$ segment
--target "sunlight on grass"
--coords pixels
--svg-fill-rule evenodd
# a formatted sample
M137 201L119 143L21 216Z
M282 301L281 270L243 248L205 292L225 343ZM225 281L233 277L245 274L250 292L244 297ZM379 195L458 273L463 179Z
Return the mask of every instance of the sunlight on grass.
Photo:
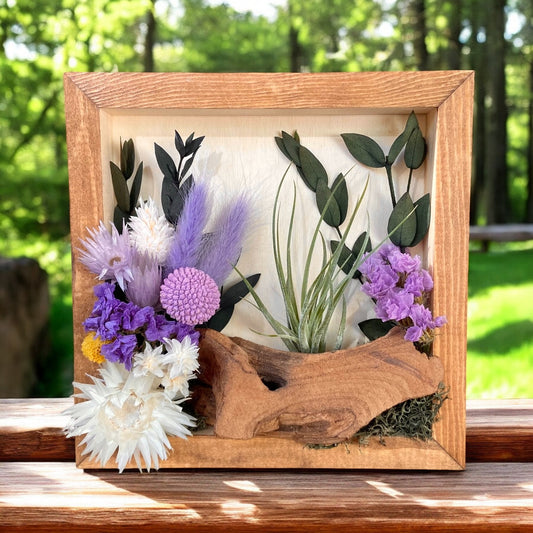
M533 250L520 250L503 253L475 254L471 256L470 286L469 291L467 381L467 398L533 398Z

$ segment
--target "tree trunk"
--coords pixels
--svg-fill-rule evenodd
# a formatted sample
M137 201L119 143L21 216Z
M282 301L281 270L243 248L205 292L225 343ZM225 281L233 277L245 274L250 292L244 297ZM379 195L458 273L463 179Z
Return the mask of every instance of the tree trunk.
M294 26L293 15L294 7L291 1L289 0L288 5L289 33L288 37L289 41L289 54L290 72L300 72L302 68L302 49L299 40L299 30Z
M412 41L417 69L422 71L429 69L429 55L426 44L427 27L426 26L426 17L425 0L411 0L409 7L412 24L413 39Z
M144 55L143 59L144 69L145 72L154 72L154 51L156 27L156 21L154 12L155 8L155 0L152 0L152 4L146 15L147 20L146 22L147 28L144 43Z
M489 14L487 22L487 74L486 85L487 89L486 106L486 160L485 171L487 187L487 223L505 223L509 221L510 215L510 207L506 158L507 148L507 131L506 127L507 119L506 95L505 86L506 82L505 71L505 40L504 36L505 26L505 0L490 0L487 4L487 10Z
M485 43L477 41L481 28L485 28L485 12L475 3L471 15L472 21L471 52L469 56L470 68L474 69L476 78L475 89L475 111L473 135L473 171L471 192L470 223L474 225L478 223L480 214L485 211L483 203L485 196L485 124L486 70L485 66L487 60Z
M462 30L462 13L461 8L462 0L456 0L452 5L448 22L448 45L446 57L447 68L454 70L457 70L461 68L461 50L462 46L459 38Z

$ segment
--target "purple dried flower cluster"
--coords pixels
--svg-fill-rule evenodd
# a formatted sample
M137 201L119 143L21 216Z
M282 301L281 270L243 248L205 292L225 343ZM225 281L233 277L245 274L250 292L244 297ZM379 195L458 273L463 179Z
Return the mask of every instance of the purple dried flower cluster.
M151 199L137 209L137 213L120 234L113 224L109 232L102 222L96 230L89 230L89 237L83 241L84 248L80 252L82 263L105 282L96 286L94 292L97 298L91 316L84 321L86 332L95 332L95 338L101 343L100 352L107 361L123 363L128 370L132 370L135 354L143 352L148 342L153 348L169 339L183 340L187 336L196 344L200 336L193 327L208 322L220 306L220 287L238 259L241 249L249 213L249 205L241 195L223 211L214 222L215 230L208 233L205 228L210 212L207 189L203 184L196 184L190 189L176 226L170 225Z
M369 255L359 268L365 279L361 290L376 301L376 316L383 321L393 321L404 327L406 331L404 338L409 341L424 344L430 344L434 337L434 330L446 323L445 317L433 317L431 312L426 306L428 296L433 288L433 281L429 273L421 267L421 262L419 256L411 256L393 244L388 244L381 247L379 251Z
M94 291L97 298L90 316L83 322L86 332L93 331L104 343L101 348L102 355L109 361L123 363L127 370L131 370L134 352L142 351L145 340L149 342L161 342L165 339L170 339L174 338L181 341L188 335L193 342L197 343L199 339L199 334L192 326L167 319L164 315L155 312L153 307L147 306L142 308L130 302L124 302L115 296L115 283L103 283L95 286Z

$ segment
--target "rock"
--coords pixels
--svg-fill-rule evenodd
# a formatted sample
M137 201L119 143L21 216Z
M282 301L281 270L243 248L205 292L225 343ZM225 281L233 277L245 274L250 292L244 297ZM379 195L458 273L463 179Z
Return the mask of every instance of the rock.
M24 257L18 258L0 258L0 397L13 398L27 397L35 384L37 377L37 366L45 357L49 348L48 325L50 303L47 274L34 259Z

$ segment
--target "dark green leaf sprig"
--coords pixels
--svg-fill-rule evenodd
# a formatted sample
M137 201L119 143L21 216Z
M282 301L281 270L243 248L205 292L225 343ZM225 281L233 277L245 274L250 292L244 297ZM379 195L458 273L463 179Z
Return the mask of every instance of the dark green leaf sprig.
M163 176L161 192L161 201L164 214L167 219L171 224L175 224L179 217L188 193L194 183L194 178L189 172L197 152L205 136L194 138L194 133L190 134L185 143L179 133L175 130L175 146L179 156L179 162L177 168L172 158L163 148L156 143L154 144L156 159Z
M358 259L362 251L367 252L371 250L371 241L366 231L358 236L351 248L344 244L341 227L345 220L348 212L349 196L344 173L339 173L330 187L328 175L323 165L311 151L300 143L299 135L296 131L292 136L283 130L280 138L275 136L275 142L280 150L295 166L300 176L308 188L315 193L316 203L325 223L336 230L340 240L330 240L331 249L334 254L341 241L343 247L339 257L338 265L346 274L350 272L353 266ZM358 269L352 277L356 278L361 277Z
M117 204L115 207L113 219L115 227L121 232L125 223L127 223L134 212L139 198L142 181L143 171L143 163L141 160L135 172L135 148L133 140L131 139L120 143L120 167L110 161L110 168L113 188ZM133 177L131 188L128 187L128 181Z
M387 156L382 149L374 140L367 136L355 133L345 133L341 135L348 150L359 163L372 168L385 168L387 175L393 210L389 218L387 230L390 234L390 240L402 249L415 246L425 237L429 228L430 218L430 195L426 194L414 202L410 194L413 171L420 167L426 158L426 142L422 134L416 115L413 111L409 117L403 131L394 141ZM404 162L409 171L409 177L406 191L397 201L392 173L393 165L404 148Z

